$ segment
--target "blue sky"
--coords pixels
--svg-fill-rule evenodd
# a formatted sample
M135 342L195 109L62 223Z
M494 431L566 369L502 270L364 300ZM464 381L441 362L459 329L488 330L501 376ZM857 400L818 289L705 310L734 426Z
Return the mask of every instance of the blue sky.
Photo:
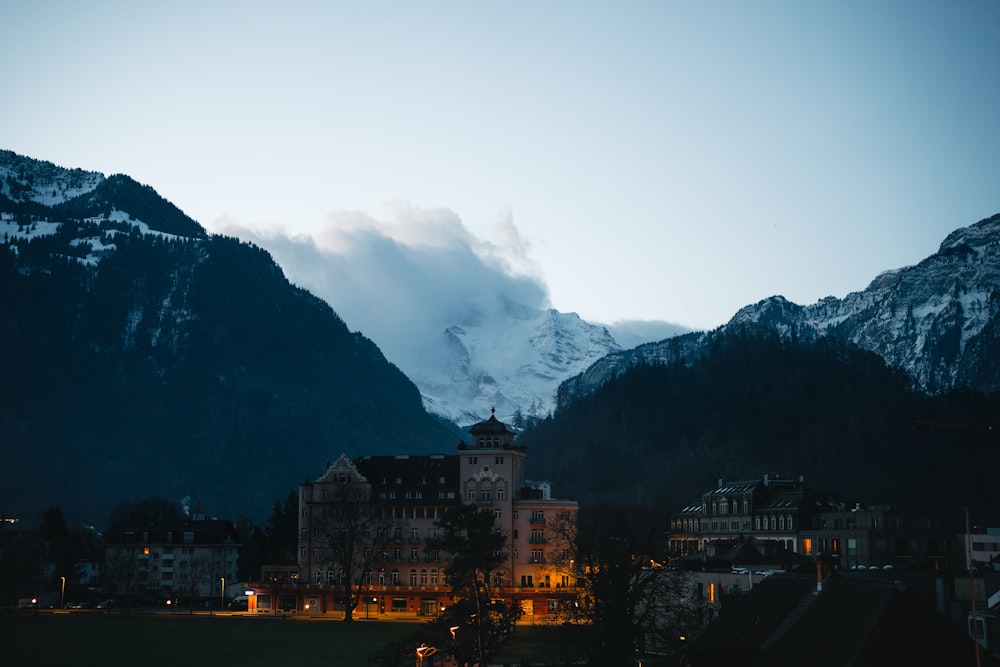
M294 251L280 256L287 274L301 284L364 285L372 297L402 289L415 266L425 278L414 298L475 298L486 288L596 321L665 320L696 327L717 327L742 306L778 293L801 304L862 289L881 271L916 263L934 251L949 232L1000 211L1000 8L994 1L582 2L69 2L0 0L6 58L0 73L0 147L65 166L129 175L151 186L208 228L311 250L335 266L327 276L316 258L296 269ZM494 276L457 272L453 257L476 260ZM405 271L394 271L400 248L423 258ZM323 295L340 311L335 287ZM341 312L354 329L360 318ZM466 274L465 295L454 295Z

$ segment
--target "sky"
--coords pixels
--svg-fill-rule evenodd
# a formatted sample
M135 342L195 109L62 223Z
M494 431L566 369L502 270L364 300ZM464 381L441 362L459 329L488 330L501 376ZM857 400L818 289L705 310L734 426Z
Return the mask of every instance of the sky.
M863 289L879 272L916 263L935 252L947 233L1000 211L1000 4L991 0L689 1L321 2L75 2L0 0L6 59L0 71L0 147L63 166L128 175L150 186L213 232L235 234L274 249L290 279L306 287L327 284L325 296L354 330L386 307L413 308L432 298L444 310L463 302L523 300L526 305L576 313L591 322L668 321L699 329L723 325L739 308L778 293L801 305Z

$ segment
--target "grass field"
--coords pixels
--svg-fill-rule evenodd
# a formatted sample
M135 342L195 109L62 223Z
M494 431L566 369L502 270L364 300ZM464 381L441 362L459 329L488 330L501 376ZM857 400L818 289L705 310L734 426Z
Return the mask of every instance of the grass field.
M150 667L188 665L246 666L321 665L328 667L352 667L375 664L371 655L389 642L405 639L418 627L412 622L360 621L348 625L337 621L223 616L148 614L137 615L86 613L60 614L43 613L39 615L19 614L0 616L0 662L5 665L85 665Z
M78 612L0 615L0 664L40 666L100 665L106 667L210 666L269 667L316 665L327 667L356 667L376 664L371 655L390 642L406 640L419 627L417 623L381 620L361 620L348 625L335 620L313 620L269 617L150 614L125 615ZM563 664L570 651L558 628L521 626L490 664L520 666L524 657L533 665Z

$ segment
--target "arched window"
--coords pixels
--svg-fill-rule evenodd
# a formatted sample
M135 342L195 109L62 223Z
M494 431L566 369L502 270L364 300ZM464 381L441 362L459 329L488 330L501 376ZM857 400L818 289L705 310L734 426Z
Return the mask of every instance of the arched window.
M430 583L432 586L436 586L439 584L438 571L437 569L431 569L430 574Z
M759 515L755 516L755 530L760 531L761 529L761 518Z
M783 515L779 517L779 529L784 531L785 527L785 516Z
M399 573L397 569L393 569L391 572L391 577L390 581L391 585L399 585Z
M428 585L428 571L425 569L420 569L420 585Z
M410 585L412 586L416 586L417 584L417 570L415 569L411 569L410 572Z
M776 516L772 515L770 518L770 527L771 531L776 530Z
M792 530L793 528L793 518L791 515L787 515L786 523L788 530Z

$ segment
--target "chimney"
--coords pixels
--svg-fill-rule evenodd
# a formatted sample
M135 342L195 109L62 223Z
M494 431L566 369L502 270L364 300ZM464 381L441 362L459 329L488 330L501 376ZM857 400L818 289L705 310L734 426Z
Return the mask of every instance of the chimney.
M763 482L764 486L767 487L769 486L769 476L766 472L764 475Z
M725 480L721 477L719 478L718 479L718 484L717 488L722 488L724 481Z

